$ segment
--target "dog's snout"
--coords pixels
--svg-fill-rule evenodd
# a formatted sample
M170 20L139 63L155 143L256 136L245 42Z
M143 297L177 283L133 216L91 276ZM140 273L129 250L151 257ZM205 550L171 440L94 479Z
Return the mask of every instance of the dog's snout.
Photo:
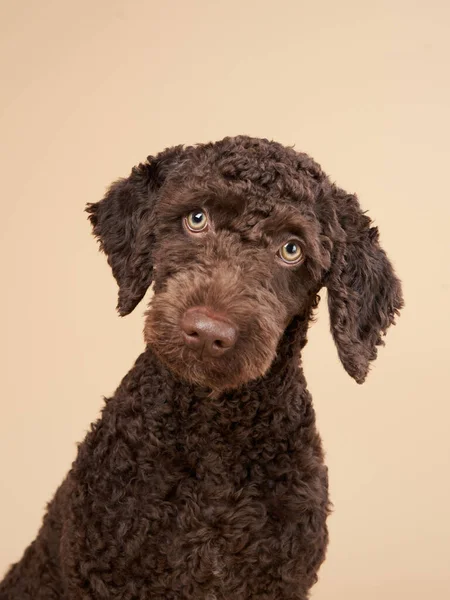
M181 327L185 344L189 347L212 357L219 357L229 350L235 345L237 338L237 330L236 326L227 320L219 318L203 307L194 307L187 310L183 316L181 322Z

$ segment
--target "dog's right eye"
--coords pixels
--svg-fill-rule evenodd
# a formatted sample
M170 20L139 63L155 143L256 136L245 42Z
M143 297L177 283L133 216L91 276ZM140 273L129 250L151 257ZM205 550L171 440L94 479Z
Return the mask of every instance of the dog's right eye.
M208 225L208 221L207 216L205 212L201 210L195 210L190 213L186 216L184 220L186 226L189 231L196 233L203 232L207 229Z

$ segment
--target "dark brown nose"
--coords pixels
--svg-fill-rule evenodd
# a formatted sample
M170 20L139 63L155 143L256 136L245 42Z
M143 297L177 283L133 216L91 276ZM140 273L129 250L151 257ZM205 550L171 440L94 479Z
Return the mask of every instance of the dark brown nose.
M194 307L187 310L181 320L181 327L185 344L193 349L206 354L212 357L219 357L229 350L235 345L237 338L237 329L231 322L217 318L203 307Z

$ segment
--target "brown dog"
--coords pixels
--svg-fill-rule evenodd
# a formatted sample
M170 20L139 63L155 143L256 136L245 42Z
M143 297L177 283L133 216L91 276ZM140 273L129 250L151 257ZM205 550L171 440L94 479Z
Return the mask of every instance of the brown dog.
M169 149L134 168L129 178L114 183L103 200L87 207L93 227L119 285L119 313L125 316L137 306L153 280L154 292L145 322L146 349L105 406L102 416L81 445L73 467L50 504L40 533L0 586L0 600L172 600L306 599L325 555L328 537L326 523L329 508L326 471L311 401L300 366L300 352L306 341L307 328L321 288L327 287L332 333L344 368L362 384L384 334L402 305L401 286L378 240L378 232L362 212L356 198L333 185L312 158L273 142L241 136L210 144Z

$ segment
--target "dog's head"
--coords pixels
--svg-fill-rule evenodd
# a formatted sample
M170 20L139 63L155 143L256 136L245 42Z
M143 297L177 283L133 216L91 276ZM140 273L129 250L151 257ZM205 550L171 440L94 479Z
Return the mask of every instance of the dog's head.
M402 305L401 287L389 261L378 242L378 232L362 212L356 197L336 187L311 158L274 142L241 136L212 144L168 149L134 168L129 177L113 184L102 201L88 206L91 222L119 286L118 312L125 316L136 307L154 280L154 290L145 325L145 338L162 361L181 378L198 385L220 390L237 387L264 374L273 362L280 341L289 323L297 316L308 320L320 287L327 286L332 333L344 368L359 383L363 382L384 334Z

